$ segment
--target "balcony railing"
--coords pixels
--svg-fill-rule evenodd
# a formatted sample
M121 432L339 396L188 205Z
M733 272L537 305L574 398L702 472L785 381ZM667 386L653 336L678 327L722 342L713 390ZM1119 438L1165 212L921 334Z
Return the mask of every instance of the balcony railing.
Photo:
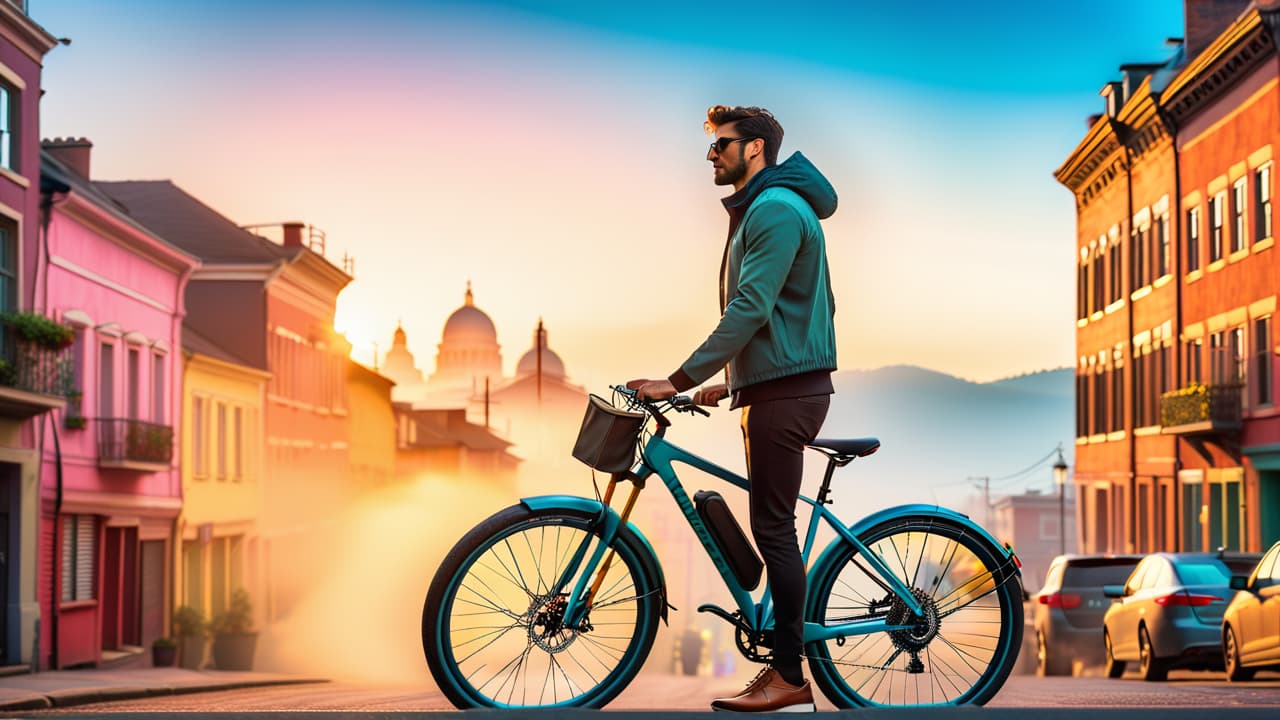
M5 326L0 334L0 416L12 418L27 418L65 406L65 394L69 388L70 372L69 352L67 348L55 348L19 336L12 327Z
M1193 435L1198 434L1227 434L1239 432L1242 427L1242 385L1235 383L1207 385L1197 383L1165 394L1161 397L1161 424L1165 434Z
M131 419L113 418L97 418L92 421L97 429L98 451L98 465L104 467L153 472L170 468L173 446L173 427Z

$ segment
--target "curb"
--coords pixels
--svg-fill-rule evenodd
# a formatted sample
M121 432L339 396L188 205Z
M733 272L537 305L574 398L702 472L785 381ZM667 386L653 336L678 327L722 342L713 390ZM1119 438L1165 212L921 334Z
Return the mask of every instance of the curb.
M246 680L198 684L164 685L147 687L137 686L105 686L56 690L0 701L0 711L37 710L160 696L187 694L260 687L326 683L331 681L323 678L293 678L266 680Z

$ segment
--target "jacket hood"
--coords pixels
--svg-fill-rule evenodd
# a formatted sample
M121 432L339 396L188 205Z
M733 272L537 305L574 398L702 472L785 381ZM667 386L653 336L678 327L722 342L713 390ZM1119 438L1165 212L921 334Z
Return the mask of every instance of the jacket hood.
M837 195L831 184L811 162L798 151L781 163L761 170L740 190L722 200L727 211L733 216L740 216L761 192L772 187L785 187L797 193L811 206L818 218L825 219L833 215L838 205Z

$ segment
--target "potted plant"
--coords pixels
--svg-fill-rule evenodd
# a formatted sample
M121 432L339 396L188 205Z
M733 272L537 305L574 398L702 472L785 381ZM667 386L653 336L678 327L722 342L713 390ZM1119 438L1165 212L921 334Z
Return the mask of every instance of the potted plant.
M173 620L175 636L181 641L181 667L191 669L199 669L203 662L206 644L207 625L203 613L198 609L188 605L180 606L175 612Z
M162 637L153 641L152 646L152 658L153 666L158 667L172 667L175 663L177 655L177 643L173 640L166 637Z
M215 667L220 670L251 670L254 652L256 647L257 633L252 630L252 608L248 593L242 588L238 588L232 592L228 609L216 616L212 623L214 637L213 652Z

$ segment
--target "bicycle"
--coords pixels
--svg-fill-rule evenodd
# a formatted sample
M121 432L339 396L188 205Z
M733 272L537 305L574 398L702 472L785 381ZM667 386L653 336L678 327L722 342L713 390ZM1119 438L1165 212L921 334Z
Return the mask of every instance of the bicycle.
M668 604L663 569L651 545L628 518L646 481L656 475L670 492L731 593L734 612L709 603L698 608L733 624L740 654L756 663L770 660L772 609L769 587L755 600L762 564L718 494L699 492L692 503L672 466L679 462L747 490L747 479L667 442L668 412L710 414L683 395L659 402L639 402L633 392L614 386L615 401L656 426L644 441L635 430L640 459L628 470L612 473L604 497L548 496L526 498L480 523L455 545L436 572L424 602L422 637L427 663L442 692L459 708L603 707L635 677L654 642L658 620L667 621ZM802 549L808 580L804 627L805 653L813 680L832 703L840 707L984 704L999 691L1016 662L1023 631L1021 565L1015 554L964 515L938 506L909 505L878 511L849 527L828 509L834 470L878 450L878 439L816 440L808 446L828 456L828 465L817 498L799 497L813 509ZM809 563L820 521L837 534L813 563ZM632 485L621 514L611 506L617 487Z

